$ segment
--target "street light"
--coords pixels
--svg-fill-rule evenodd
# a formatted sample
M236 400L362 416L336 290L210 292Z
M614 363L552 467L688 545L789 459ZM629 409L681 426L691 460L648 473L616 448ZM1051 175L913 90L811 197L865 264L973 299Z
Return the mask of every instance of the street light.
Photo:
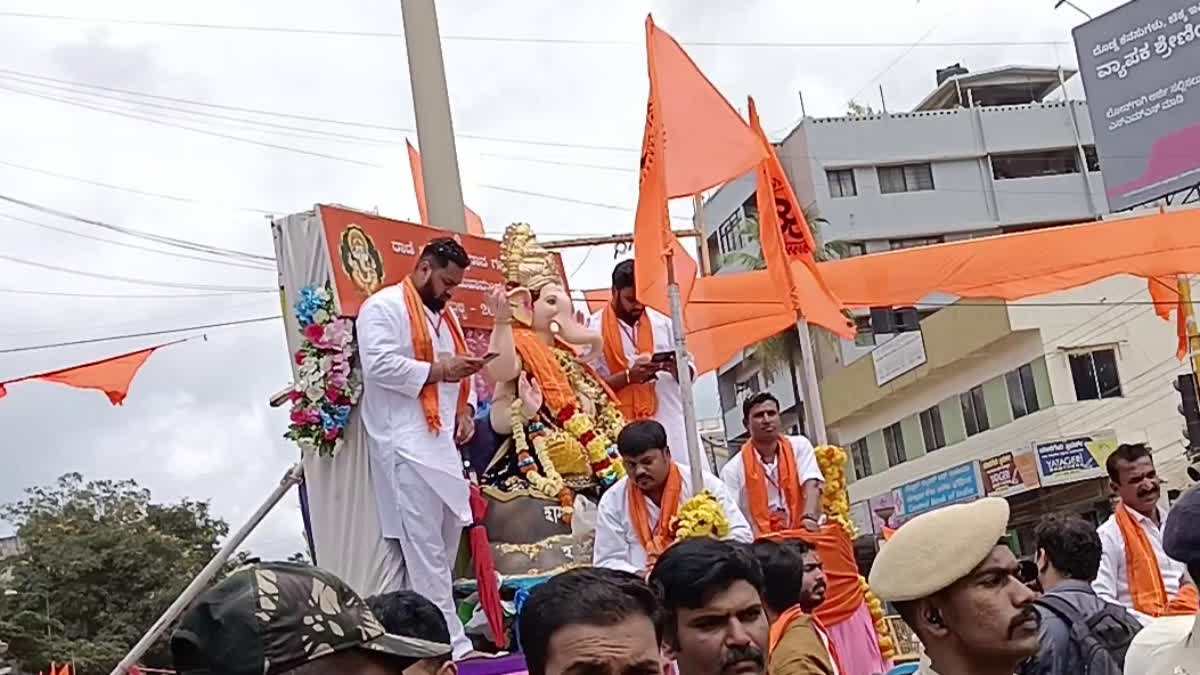
M1074 9L1083 15L1089 20L1094 19L1093 15L1081 8L1070 0L1057 0L1054 6L1055 9L1058 9L1065 4Z

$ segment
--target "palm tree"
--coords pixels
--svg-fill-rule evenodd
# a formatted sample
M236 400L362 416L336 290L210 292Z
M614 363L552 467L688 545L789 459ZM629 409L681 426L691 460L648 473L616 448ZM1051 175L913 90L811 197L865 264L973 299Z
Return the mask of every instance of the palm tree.
M786 369L790 377L795 402L801 400L799 383L796 377L795 355L801 348L796 331L788 329L761 342L752 350L751 357L758 361L764 373L771 374ZM741 223L741 235L747 246L740 250L723 254L720 261L723 266L739 266L750 271L766 269L766 265L759 244L759 224L757 215L749 215ZM820 215L813 203L801 209L818 246L813 256L819 261L838 259L851 256L850 247L844 242L824 242L821 233L822 227L830 223Z

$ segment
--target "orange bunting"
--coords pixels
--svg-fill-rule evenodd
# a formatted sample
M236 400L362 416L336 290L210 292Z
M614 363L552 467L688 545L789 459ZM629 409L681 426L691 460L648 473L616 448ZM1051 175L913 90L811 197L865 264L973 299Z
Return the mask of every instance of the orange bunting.
M428 212L420 154L410 141L406 141L414 187L422 225L434 226L430 221ZM480 216L468 207L464 207L464 214L467 234L481 237L485 236L483 224Z
M47 373L32 375L0 382L0 399L7 395L6 385L32 380L40 380L62 384L81 389L93 389L103 391L113 405L122 405L127 395L133 379L139 370L154 351L166 344L151 348Z
M1154 311L1161 319L1169 321L1171 312L1175 311L1176 317L1177 347L1176 358L1183 361L1189 350L1189 340L1187 322L1187 310L1178 289L1178 283L1188 283L1185 278L1169 276L1147 278L1148 291L1154 304Z

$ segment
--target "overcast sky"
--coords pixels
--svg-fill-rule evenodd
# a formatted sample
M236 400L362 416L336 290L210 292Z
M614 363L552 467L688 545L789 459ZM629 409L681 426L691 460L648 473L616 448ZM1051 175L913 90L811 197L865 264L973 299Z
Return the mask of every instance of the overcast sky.
M12 16L22 12L86 18L403 33L398 0L204 2L2 0L0 9L0 194L137 230L265 255L273 253L265 211L286 214L331 201L415 221L417 214L401 131L315 122L191 104L187 101L402 128L414 127L405 48L401 38L139 25ZM975 70L1011 63L1074 67L1070 30L1082 17L1050 0L889 0L824 3L783 0L637 2L465 1L437 3L465 196L494 235L512 220L528 221L546 238L631 232L646 91L642 21L649 10L738 108L753 93L768 130L780 136L800 117L799 90L811 115L839 115L852 97L879 109L880 83L890 110L908 110L934 86L934 68L957 62ZM281 322L268 321L206 331L208 337L164 349L148 360L123 407L111 407L102 394L35 382L13 385L0 405L0 503L18 499L24 487L48 483L64 472L79 471L89 478L135 478L159 499L204 498L235 527L249 515L298 454L282 437L287 414L267 407L267 398L291 381ZM65 273L0 259L0 350L270 316L280 312L278 296L270 292L180 298L205 291L171 284L270 288L274 271L191 260L188 253L0 201L1 255L98 274L164 282L159 287ZM0 354L0 381L103 358L201 331ZM297 500L290 496L250 540L249 548L262 556L285 556L303 547ZM615 252L601 248L564 254L574 288L605 286ZM687 43L872 43L854 47L695 45ZM341 158L319 157L183 129L178 125ZM698 402L703 413L719 414L710 377ZM1079 0L1084 8L1097 14L1119 4L1112 0ZM500 188L605 204L610 208L512 192ZM172 251L163 255L83 237ZM53 293L166 297L84 297L13 292ZM112 89L186 100L137 98Z

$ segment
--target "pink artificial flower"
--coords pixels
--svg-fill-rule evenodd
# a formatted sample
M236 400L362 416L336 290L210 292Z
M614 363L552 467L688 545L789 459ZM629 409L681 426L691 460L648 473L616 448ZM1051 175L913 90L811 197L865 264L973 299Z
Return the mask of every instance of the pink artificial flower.
M318 324L311 324L304 329L304 336L310 341L319 346L319 343L324 339L324 329L322 325Z
M297 351L294 355L294 360L297 365L302 365L304 361L304 353L301 351Z
M299 390L294 389L288 393L288 399L293 403L301 401L304 397L304 393Z
M299 408L293 408L291 413L290 418L293 423L299 424L303 424L306 420L306 416L303 410Z
M340 390L345 389L348 383L348 374L335 369L329 375L329 385L330 389Z
M324 439L327 441L334 441L342 431L336 428L325 432L324 435Z

